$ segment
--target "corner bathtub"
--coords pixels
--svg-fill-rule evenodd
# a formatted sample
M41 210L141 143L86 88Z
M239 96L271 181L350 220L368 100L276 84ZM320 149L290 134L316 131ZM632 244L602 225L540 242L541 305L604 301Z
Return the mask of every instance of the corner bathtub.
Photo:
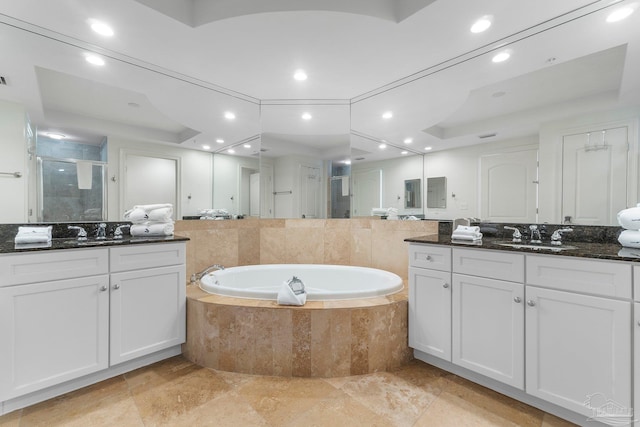
M246 298L269 300L276 300L278 292L283 283L295 276L303 282L307 293L307 301L319 301L366 298L390 295L403 289L403 281L397 274L373 268L336 265L304 264L273 264L271 265L257 265L234 267L223 270L218 270L204 276L200 281L200 288L206 292L219 295Z
M211 273L202 278L199 286L187 286L187 339L183 349L183 355L196 364L217 370L252 374L291 377L339 377L391 370L407 363L413 356L408 344L408 291L397 274L371 268L327 265L283 264L234 267ZM283 283L294 275L302 280L308 293L307 303L303 306L285 306L276 304L276 295Z

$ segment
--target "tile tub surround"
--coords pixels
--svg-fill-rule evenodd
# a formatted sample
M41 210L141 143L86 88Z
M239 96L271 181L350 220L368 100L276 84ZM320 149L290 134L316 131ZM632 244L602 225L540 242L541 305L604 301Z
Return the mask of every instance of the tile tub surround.
M247 218L240 220L180 220L175 222L175 234L190 238L187 244L187 277L215 263L228 267L257 264L304 263L350 265L377 268L393 272L406 279L408 269L407 246L404 239L420 235L438 234L438 221L416 221L382 220L378 217L363 217L351 219L261 219Z
M195 286L187 286L187 341L183 346L183 353L186 358L199 365L218 370L241 373L291 377L338 377L386 371L400 367L412 360L412 350L408 347L407 330L407 288L390 296L352 300L312 301L301 307L279 306L275 301L235 298L208 294Z

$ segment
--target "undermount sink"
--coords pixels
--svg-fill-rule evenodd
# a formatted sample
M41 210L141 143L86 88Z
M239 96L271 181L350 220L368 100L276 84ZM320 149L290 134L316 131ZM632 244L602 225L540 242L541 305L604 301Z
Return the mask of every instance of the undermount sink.
M503 242L498 245L510 247L518 249L529 249L537 251L547 251L558 252L566 250L573 250L577 248L575 246L563 245L559 246L551 245L542 245L521 243L509 242Z

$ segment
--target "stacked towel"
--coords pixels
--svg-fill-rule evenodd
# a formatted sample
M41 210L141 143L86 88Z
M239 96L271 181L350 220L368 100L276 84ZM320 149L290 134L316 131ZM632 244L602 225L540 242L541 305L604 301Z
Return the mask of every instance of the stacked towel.
M20 226L18 228L18 232L15 238L15 244L35 244L50 243L52 238L52 226L40 227L36 227Z
M625 247L640 248L640 203L634 208L625 209L617 213L617 218L618 222L625 230L619 235L618 240L621 245Z
M226 209L204 209L199 212L200 220L211 219L218 220L225 219L229 219L232 217Z
M458 225L452 234L451 238L454 242L456 240L465 241L476 241L482 239L482 234L478 226L470 226Z
M124 219L133 223L130 229L130 234L135 237L144 236L170 236L174 234L173 208L172 204L152 204L148 205L135 205L132 209L125 212Z
M371 212L371 216L386 216L388 220L389 219L398 219L398 210L399 209L390 207L388 208L372 208Z

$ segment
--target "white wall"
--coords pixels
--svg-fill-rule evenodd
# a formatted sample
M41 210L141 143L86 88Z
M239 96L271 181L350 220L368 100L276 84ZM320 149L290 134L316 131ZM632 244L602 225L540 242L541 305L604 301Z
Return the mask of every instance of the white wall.
M242 181L241 178L242 169L259 170L259 159L256 157L244 157L222 154L215 154L213 157L213 205L209 208L226 209L231 215L242 214L249 214L248 209L248 198L247 189L241 188ZM243 208L245 204L247 209ZM243 206L239 206L241 202Z
M351 170L353 175L355 171L364 170L378 169L382 170L382 208L388 208L392 207L398 209L399 215L423 214L423 209L404 209L405 192L404 191L404 181L417 178L421 179L422 196L422 204L426 207L425 190L425 182L423 174L423 160L421 155L412 156L380 161L363 163L353 162Z
M29 177L26 133L27 125L26 111L21 105L0 100L0 148L1 152L0 159L0 172L6 172L11 173L18 172L23 175L19 178L4 174L0 175L0 194L3 199L0 208L0 223L22 223L28 221L28 187Z
M178 183L178 204L173 211L176 218L191 215L197 215L199 210L211 207L213 190L212 186L213 178L212 170L213 162L211 153L170 146L131 140L115 136L108 136L108 221L120 221L124 212L131 207L120 206L123 202L120 194L122 177L120 164L123 150L135 154L152 156L176 158L179 162ZM116 176L116 182L112 181L112 176Z
M423 203L425 207L425 217L435 219L452 219L462 217L480 217L479 206L480 193L479 176L480 156L520 150L526 147L535 147L539 144L537 136L524 137L526 138L512 139L493 143L489 143L436 152L424 156L425 179L432 177L446 176L447 207L442 209L426 209L426 199Z
M285 192L291 190L292 194L277 194L274 196L275 218L300 218L300 165L306 165L319 168L322 175L321 182L326 182L326 172L322 161L311 157L294 155L284 156L274 159L274 192ZM320 201L321 205L326 207L326 195L325 199ZM321 212L326 216L326 209L322 209ZM327 191L322 191L323 195Z

